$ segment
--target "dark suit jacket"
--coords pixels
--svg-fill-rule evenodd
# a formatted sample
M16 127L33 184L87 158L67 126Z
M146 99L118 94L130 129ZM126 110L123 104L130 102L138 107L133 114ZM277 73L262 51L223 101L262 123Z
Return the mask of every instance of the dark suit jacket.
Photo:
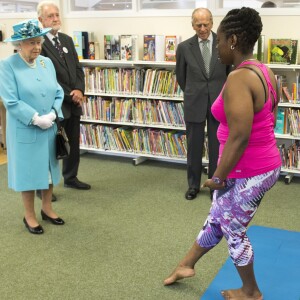
M58 83L62 86L65 95L62 107L64 118L68 119L72 115L80 116L82 113L81 107L74 104L70 96L70 92L75 89L81 90L83 94L85 89L84 73L79 63L78 57L73 41L71 37L63 33L58 33L60 44L69 52L64 53L65 61L60 57L57 50L47 36L45 36L45 40L43 44L41 54L50 58L55 66L57 77Z
M218 54L216 46L216 34L212 32L213 36L212 53L210 68L210 74L209 78L207 77L201 52L199 47L198 36L195 35L189 39L179 44L176 53L176 76L179 84L184 93L184 116L186 122L194 122L199 123L205 121L207 113L208 103L212 104L219 94L225 82L231 67L221 64L218 58Z

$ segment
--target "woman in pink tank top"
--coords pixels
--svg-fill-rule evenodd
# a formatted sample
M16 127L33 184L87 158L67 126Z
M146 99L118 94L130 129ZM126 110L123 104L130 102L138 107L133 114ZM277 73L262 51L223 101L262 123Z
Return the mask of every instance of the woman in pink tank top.
M262 23L258 12L251 8L231 9L220 24L217 34L219 56L223 64L234 65L236 69L230 73L221 93L214 103L212 110L213 115L220 123L218 131L218 137L220 144L218 166L212 178L207 180L202 186L215 190L210 211L203 227L190 250L170 276L165 279L164 284L169 285L181 279L195 275L194 266L200 258L220 242L223 237L226 239L230 256L239 274L243 284L240 289L220 291L224 299L241 300L262 300L263 296L257 284L253 268L254 256L252 246L246 234L247 226L255 214L264 195L277 181L280 171L281 161L274 134L276 110L278 102L276 90L276 81L272 70L253 58L253 48L261 33Z

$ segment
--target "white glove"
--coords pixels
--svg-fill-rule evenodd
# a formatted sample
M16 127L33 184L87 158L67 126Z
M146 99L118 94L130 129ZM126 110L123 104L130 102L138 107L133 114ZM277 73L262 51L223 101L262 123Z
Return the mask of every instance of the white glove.
M44 118L45 117L49 118L52 122L56 119L56 114L53 112L51 112L47 114L42 116Z
M50 128L54 124L52 120L50 120L50 116L46 117L48 115L41 116L41 117L36 113L33 118L32 121L33 124L39 127L44 130Z

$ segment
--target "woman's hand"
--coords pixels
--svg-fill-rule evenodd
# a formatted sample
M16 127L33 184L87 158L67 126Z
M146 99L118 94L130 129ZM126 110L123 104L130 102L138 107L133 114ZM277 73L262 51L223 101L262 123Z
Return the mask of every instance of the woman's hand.
M46 115L40 116L36 113L33 118L32 121L33 124L39 127L44 130L49 128L53 126L54 122Z
M208 179L202 184L201 188L205 188L206 187L211 189L212 190L219 190L224 189L226 185L224 180L221 184L219 184L215 183L212 179Z

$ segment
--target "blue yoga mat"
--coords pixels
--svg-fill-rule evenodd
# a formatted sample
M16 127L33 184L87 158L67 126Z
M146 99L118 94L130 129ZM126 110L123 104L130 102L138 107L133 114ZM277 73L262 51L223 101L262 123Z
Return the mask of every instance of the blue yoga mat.
M264 296L264 300L300 300L300 232L296 232L259 226L250 226L248 230L248 235L254 248L255 256L254 268L257 281ZM224 300L219 291L226 289L233 289L241 287L241 281L237 272L230 258L229 257L200 300Z

